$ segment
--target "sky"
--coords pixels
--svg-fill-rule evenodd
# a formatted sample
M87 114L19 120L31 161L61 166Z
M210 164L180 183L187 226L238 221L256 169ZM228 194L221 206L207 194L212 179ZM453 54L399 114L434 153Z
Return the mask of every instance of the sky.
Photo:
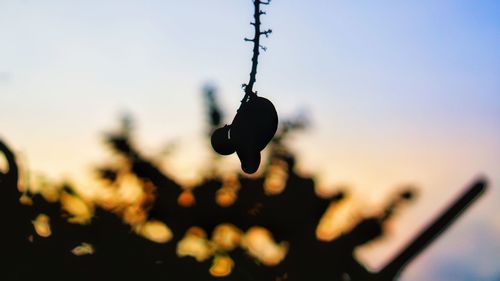
M399 185L411 183L421 188L418 200L404 210L392 224L388 238L359 250L359 256L370 268L377 269L480 174L486 176L491 184L487 194L438 240L413 262L401 276L401 280L498 280L500 276L500 222L498 202L500 195L500 26L500 3L496 1L380 1L274 0L262 20L274 33L262 42L268 49L260 55L255 91L273 101L282 119L305 111L313 124L305 133L295 136L292 143L298 154L300 170L315 176L320 186L327 188L349 185L360 207L379 203ZM251 36L252 1L194 1L126 1L0 0L0 136L13 146L30 169L55 179L67 178L75 181L86 190L93 190L85 180L93 166L107 158L101 135L115 125L121 112L130 112L136 119L138 140L152 156L172 141L177 148L165 166L185 181L194 180L208 161L202 87L208 83L215 85L229 124L243 95L241 84L247 82L250 69L251 45L242 39ZM237 168L235 158L227 162Z

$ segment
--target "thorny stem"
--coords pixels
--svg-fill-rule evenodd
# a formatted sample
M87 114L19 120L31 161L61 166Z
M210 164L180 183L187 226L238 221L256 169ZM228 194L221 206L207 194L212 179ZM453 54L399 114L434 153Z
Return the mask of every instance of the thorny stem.
M254 26L255 31L254 38L252 39L245 38L245 41L253 42L253 48L252 65L250 74L250 78L248 84L242 84L245 91L245 95L242 101L241 100L242 104L250 99L251 97L256 95L256 92L253 91L253 86L256 80L257 67L258 63L259 49L267 50L260 43L260 36L263 35L267 37L272 32L271 28L265 31L261 31L260 26L261 25L260 16L266 13L260 10L260 5L269 5L271 0L265 1L258 0L254 0L254 21L250 24Z

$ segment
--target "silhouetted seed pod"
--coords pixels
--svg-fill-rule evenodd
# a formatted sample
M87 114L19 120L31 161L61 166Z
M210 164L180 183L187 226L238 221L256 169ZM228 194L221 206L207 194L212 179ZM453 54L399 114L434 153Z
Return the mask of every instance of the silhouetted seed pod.
M256 136L258 134L257 143L259 150L263 150L267 145L271 141L275 134L278 126L278 116L275 108L273 104L267 99L261 97L257 97L253 102L254 111L256 116L254 116L255 124Z
M211 138L212 146L217 153L224 155L229 155L236 151L240 159L242 168L244 172L251 174L257 171L260 164L260 153L273 138L278 126L278 116L275 107L269 100L262 97L252 96L248 101L244 102L238 111L230 126L227 125L214 131Z
M244 172L248 174L252 174L256 172L258 170L260 163L261 158L260 151L253 151L248 149L246 150L237 150L237 154L239 158L241 163L241 167Z
M254 96L248 102L244 103L237 113L232 124L231 137L236 145L236 149L247 141L251 141L259 151L263 150L273 137L277 129L278 123L278 118L276 110L273 104L266 98Z
M211 139L211 143L214 150L218 153L222 155L229 155L235 152L235 146L233 142L229 137L229 131L231 127L232 126L225 125L224 127L216 129L212 134Z
M238 111L233 121L231 129L231 139L235 147L241 162L243 171L250 174L256 172L260 164L260 153L272 139L277 129L278 121L277 113L272 103L265 98L254 96L248 101L244 103Z

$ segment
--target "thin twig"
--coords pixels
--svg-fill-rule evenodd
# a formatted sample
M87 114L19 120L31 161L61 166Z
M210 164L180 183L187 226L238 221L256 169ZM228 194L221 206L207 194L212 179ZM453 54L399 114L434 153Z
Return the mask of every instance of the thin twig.
M252 65L250 74L250 78L248 84L243 84L242 86L245 91L245 95L241 103L243 103L249 100L251 96L255 96L257 94L253 90L253 86L256 80L257 69L259 52L261 48L264 52L266 49L264 46L260 45L260 36L263 35L267 37L272 33L271 28L265 31L261 31L260 26L261 25L260 16L266 13L260 10L260 5L266 5L270 4L270 0L268 1L254 0L254 22L249 23L254 26L255 32L254 39L244 38L245 41L253 42L253 48Z

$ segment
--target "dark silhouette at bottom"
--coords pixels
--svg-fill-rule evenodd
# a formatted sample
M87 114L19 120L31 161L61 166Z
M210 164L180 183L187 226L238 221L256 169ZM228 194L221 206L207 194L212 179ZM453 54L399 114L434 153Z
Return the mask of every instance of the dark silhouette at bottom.
M480 178L456 201L383 269L379 272L370 272L353 257L353 250L357 247L382 236L384 223L401 203L412 198L413 190L404 190L389 202L384 212L379 215L361 220L349 231L330 241L319 241L315 234L318 223L328 206L342 201L345 194L341 192L329 198L318 197L315 193L313 180L294 173L294 157L278 149L274 156L285 164L287 176L284 191L270 196L264 188L267 171L261 177L251 178L240 177L237 196L231 204L216 205L218 191L225 188L222 179L216 176L207 179L191 193L194 204L184 204L178 199L186 195L181 186L163 173L151 162L145 159L131 144L126 133L107 136L113 150L125 158L130 172L145 184L154 186L154 199L147 207L147 218L165 222L172 231L173 239L166 243L156 243L135 234L119 216L98 206L90 224L69 223L59 201L48 203L41 195L21 193L18 188L19 174L15 156L4 142L0 141L0 150L8 162L8 171L0 173L2 226L0 244L3 254L0 276L0 280L122 280L162 278L168 280L392 280L406 264L429 244L471 204L485 190L486 182ZM286 241L288 248L285 258L273 265L267 265L257 259L240 246L221 254L230 257L235 264L230 273L221 277L209 275L214 259L198 261L192 256L180 257L176 252L179 243L192 226L196 226L211 234L221 223L230 223L245 232L255 226L268 229L276 241ZM32 223L40 213L50 218L51 235L45 238L35 231ZM86 255L76 255L72 250L83 242L93 246L93 253ZM113 167L99 170L103 178L114 181ZM19 203L21 196L29 196L31 206ZM72 193L71 187L65 186L61 192Z

